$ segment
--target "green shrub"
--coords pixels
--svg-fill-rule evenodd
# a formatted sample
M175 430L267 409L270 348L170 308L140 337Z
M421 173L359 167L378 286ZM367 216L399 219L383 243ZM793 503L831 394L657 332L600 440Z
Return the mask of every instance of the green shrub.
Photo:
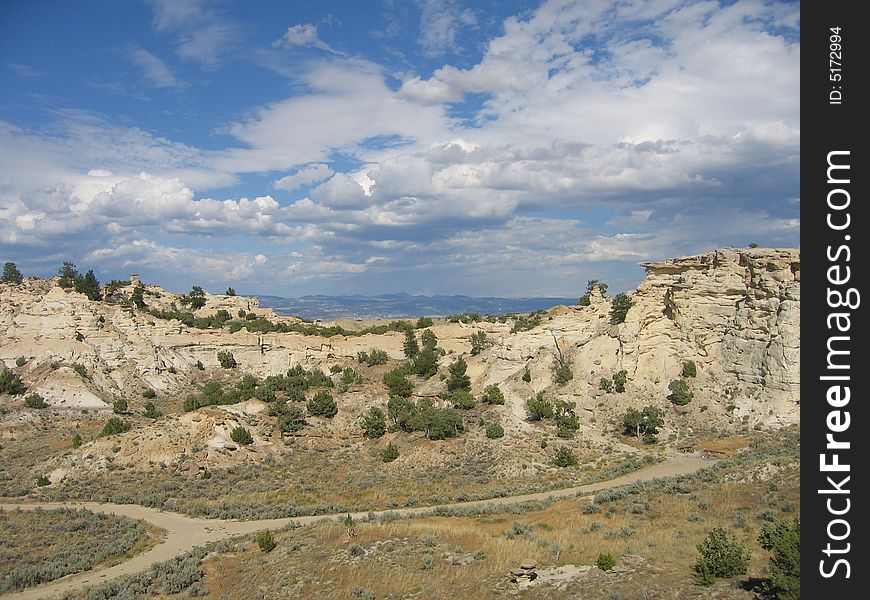
M628 311L634 304L633 300L624 293L619 293L613 300L610 311L610 324L619 324L624 322Z
M330 418L334 417L338 411L337 406L333 398L332 394L324 390L317 392L311 400L307 404L308 413L314 416L320 416Z
M381 454L381 458L383 462L391 462L395 460L399 457L399 451L397 447L391 442L382 450Z
M504 436L504 430L502 426L498 423L489 423L486 427L486 434L487 438L494 439L500 438Z
M456 390L464 390L469 391L471 387L470 377L466 374L467 364L462 358L459 358L448 367L449 375L447 382L447 387L448 391L452 392Z
M113 406L113 412L116 414L126 414L128 409L128 404L126 400L122 398L114 399Z
M556 466L564 468L577 465L578 464L578 460L575 454L567 447L560 447L556 449L554 456L554 463Z
M22 367L26 362L26 360L24 356L18 356L15 361L15 365L18 367Z
M260 531L255 534L255 540L262 553L269 553L277 546L277 544L270 530L263 530L265 531Z
M482 402L492 405L505 405L505 399L503 394L498 385L494 384L491 384L484 389L484 393L481 398Z
M142 392L142 397L146 399L152 399L156 398L157 395L155 390L151 388L147 388Z
M360 363L364 363L371 366L386 364L389 358L388 354L384 351L379 349L373 349L368 352L363 351L359 352L357 356Z
M32 393L24 397L24 403L25 407L33 409L44 409L47 405L45 402L43 397L37 393Z
M219 362L221 367L225 369L231 369L236 367L237 363L232 353L228 351L219 351L217 354L217 358Z
M367 414L363 415L361 424L365 437L372 439L382 437L386 432L386 418L383 410L377 407L371 407Z
M74 363L69 366L78 374L78 375L84 379L88 378L87 370L84 366L78 363Z
M655 443L657 440L658 428L664 425L662 411L656 407L648 405L641 411L634 409L629 409L623 417L624 434L629 435L634 435L639 439L643 438L646 443Z
M416 357L419 352L419 345L413 330L409 330L405 332L405 339L403 343L403 351L406 358L412 360Z
M568 364L559 364L554 370L554 378L557 385L563 385L573 379L573 372Z
M196 367L199 370L204 370L205 368L201 360L197 360Z
M453 391L450 397L450 400L455 408L459 409L468 410L473 409L476 403L471 393L463 389Z
M388 387L391 396L410 397L413 392L413 384L407 379L405 371L400 368L388 372L384 375L383 380L384 384Z
M545 397L544 392L539 392L536 396L527 400L526 405L528 420L533 421L537 421L553 417L554 412L553 404Z
M71 443L71 447L75 449L80 447L83 441L79 433L75 433L72 438Z
M42 475L41 475L37 477L36 481L36 485L39 487L44 487L49 485L50 484L50 480L46 477Z
M233 441L241 445L249 445L253 443L253 438L251 434L247 429L240 425L232 429L230 437Z
M612 555L608 553L600 553L596 561L596 564L600 570L605 571L609 571L616 565L616 561Z
M161 417L162 413L156 409L154 403L149 401L144 404L143 411L143 416L155 420Z
M625 386L627 382L627 370L621 370L613 375L613 388L616 393L625 393Z
M116 417L111 417L106 422L101 431L100 436L110 436L126 432L131 429L131 424Z
M599 388L607 393L611 393L613 389L613 383L611 379L607 378L600 378Z
M489 339L484 331L478 331L470 336L471 346L471 355L475 355L492 346L495 343Z
M694 361L689 360L683 363L682 368L682 378L693 378L697 376L697 367Z
M233 287L228 287L225 293L226 296L231 296L229 297L236 296L236 293Z
M530 371L528 367L526 367L523 374L522 379L525 382L529 383L531 380L531 375Z
M687 405L693 398L693 394L684 378L670 381L669 388L671 392L671 401L675 404L681 406Z
M432 318L426 317L420 317L416 324L416 329L422 329L433 326L434 322Z
M11 262L5 262L2 275L0 279L0 283L6 283L14 285L22 284L23 276L15 263Z
M705 586L712 585L717 577L732 577L746 574L750 558L749 553L736 540L732 540L724 529L716 526L708 535L704 542L698 545L699 557L693 569L700 584Z
M277 424L279 428L282 432L289 433L295 432L303 429L306 424L305 416L303 410L297 406L292 406L288 407L286 403L280 404L276 404L279 410Z
M339 365L332 365L330 368L330 373L333 374L341 373L343 368Z
M771 551L769 567L770 578L766 585L770 597L780 600L798 600L800 596L800 520L796 519L791 523L784 521L779 521L764 524L758 540L763 549Z

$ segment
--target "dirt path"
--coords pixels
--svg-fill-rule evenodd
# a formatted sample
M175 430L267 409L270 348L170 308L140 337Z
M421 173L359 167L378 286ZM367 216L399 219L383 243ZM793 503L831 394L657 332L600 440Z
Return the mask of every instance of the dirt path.
M39 507L45 510L64 507L83 508L95 512L120 515L145 521L167 531L163 541L149 550L117 565L69 575L50 583L15 593L3 595L3 599L18 600L48 598L122 576L141 572L155 563L163 561L209 542L266 529L279 529L292 522L305 526L324 519L344 518L347 513L249 521L235 521L219 519L201 519L132 504L117 504L86 502L48 502L20 504L0 504L2 510L32 510ZM689 474L716 461L694 454L675 454L664 461L611 480L545 492L497 498L486 500L438 505L442 507L471 507L483 505L507 505L527 501L580 496L640 481L646 481L656 478ZM435 506L383 511L351 513L355 519L362 520L371 514L380 515L386 512L397 513L403 517L428 513Z

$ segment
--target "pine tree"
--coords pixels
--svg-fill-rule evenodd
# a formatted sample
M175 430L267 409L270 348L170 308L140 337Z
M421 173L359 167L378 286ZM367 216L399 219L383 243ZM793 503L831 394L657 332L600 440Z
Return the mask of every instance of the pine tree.
M1 280L0 278L0 283L16 284L15 285L22 283L23 277L16 264L12 262L5 262L3 272Z

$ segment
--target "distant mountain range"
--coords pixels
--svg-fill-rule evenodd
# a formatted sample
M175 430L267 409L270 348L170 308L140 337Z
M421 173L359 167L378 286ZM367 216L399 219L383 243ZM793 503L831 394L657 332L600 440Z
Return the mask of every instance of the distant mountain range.
M438 295L430 296L397 293L374 296L351 295L339 296L313 295L296 298L262 295L256 296L262 307L273 309L277 314L298 316L309 320L320 319L324 320L347 319L379 319L402 318L425 316L436 317L468 312L484 314L525 313L562 304L576 304L577 298L522 298L472 297L461 295Z

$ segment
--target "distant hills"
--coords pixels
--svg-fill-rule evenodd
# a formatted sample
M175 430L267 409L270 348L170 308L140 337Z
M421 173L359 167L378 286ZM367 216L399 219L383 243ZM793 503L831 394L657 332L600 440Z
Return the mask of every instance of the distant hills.
M313 295L296 298L262 295L256 296L262 307L272 309L280 315L293 315L312 320L317 319L328 320L352 318L357 319L384 319L426 316L435 317L467 312L484 314L525 313L562 304L576 304L578 298L522 298L472 297L461 295L438 295L430 296L396 293L373 296L354 295L338 296Z

